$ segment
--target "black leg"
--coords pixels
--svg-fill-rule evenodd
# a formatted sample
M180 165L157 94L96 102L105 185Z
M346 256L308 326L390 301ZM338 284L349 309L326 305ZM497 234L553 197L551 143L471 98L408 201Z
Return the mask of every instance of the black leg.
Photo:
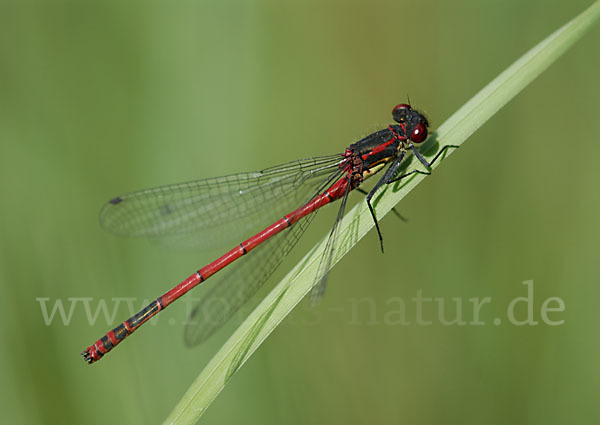
M405 217L400 214L394 206L391 211L400 219L404 222L408 222L409 220ZM357 191L365 195L369 194L368 193L368 192L359 187L355 189L357 190Z
M417 158L425 167L430 168L441 155L443 153L449 148L459 148L459 146L451 145L445 145L434 157L431 162L428 162L414 146L412 143L409 146ZM403 179L404 178L416 173L420 174L429 175L432 173L429 171L414 170L410 172L394 178L386 184L390 184Z
M378 189L384 184L388 184L395 174L400 166L403 159L405 155L405 151L402 151L398 158L396 158L390 167L386 171L382 178L378 181L370 192L366 196L366 201L371 214L374 221L380 242L381 251L384 252L383 243L383 239L376 215L370 201Z
M390 184L403 179L404 178L416 173L420 174L429 175L432 173L419 170L414 170L410 172L394 178L387 183Z
M357 187L358 191L366 195L366 201L374 222L378 235L382 252L384 252L382 235L377 218L371 203L371 199L380 187L384 184L390 184L416 173L428 175L432 173L429 171L413 170L410 172L394 178L394 176L399 168L405 155L406 151L402 151L400 154L386 171L382 177L375 185L369 193ZM430 168L441 155L449 148L457 148L460 146L450 145L444 146L429 163L414 146L411 142L409 146L416 157L425 167ZM393 208L394 213L403 220L407 220L403 217Z
M449 148L459 148L459 146L453 145L445 145L435 156L431 161L432 162L428 162L414 146L411 142L409 146L414 154L425 167L430 168L441 155L443 153ZM429 174L431 173L427 173L425 174Z

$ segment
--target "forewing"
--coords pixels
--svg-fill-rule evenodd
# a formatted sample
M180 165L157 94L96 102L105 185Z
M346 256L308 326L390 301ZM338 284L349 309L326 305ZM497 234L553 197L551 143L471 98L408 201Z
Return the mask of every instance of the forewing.
M322 179L336 170L341 159L339 155L300 160L259 171L206 179L154 188L131 193L115 198L106 204L101 212L100 221L105 228L118 235L151 237L171 237L185 239L199 239L195 243L209 246L216 241L235 240L268 225L305 201L315 186L315 180Z

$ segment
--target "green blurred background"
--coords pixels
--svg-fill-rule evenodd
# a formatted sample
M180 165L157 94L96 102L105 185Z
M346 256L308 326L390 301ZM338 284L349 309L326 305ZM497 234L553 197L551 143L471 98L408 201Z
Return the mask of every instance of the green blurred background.
M0 366L2 423L27 424L161 423L231 330L231 326L197 349L186 349L182 340L186 304L172 306L160 318L93 367L85 365L78 353L110 328L103 315L91 325L81 304L75 304L68 326L57 315L47 327L37 298L62 301L68 314L71 298L92 298L93 310L102 299L113 309L112 297L132 297L137 308L213 258L201 251L115 237L101 230L96 217L103 202L120 193L158 185L261 168L298 158L339 152L360 137L389 124L391 107L408 99L427 113L434 129L467 100L527 50L588 6L590 1L275 1L102 1L0 1L0 287L2 299ZM334 268L325 299L315 310L304 302L244 366L205 414L199 423L459 424L504 423L599 423L598 267L600 198L599 57L600 30L596 28L492 119L397 207L411 220L406 225L390 215L382 221L387 250L382 256L373 231ZM411 300L418 294L445 299L446 317L454 317L454 297L462 298L465 321L473 320L468 299L491 297L480 313L485 325L443 326L434 304L425 306L423 317L434 323L419 327ZM318 218L274 278L281 277L329 229L336 212L331 207ZM507 305L515 298L527 295L526 280L534 280L533 313L538 326L515 326L506 320ZM549 314L551 319L566 321L558 327L542 323L539 309L549 296L563 299L566 311ZM391 326L383 322L396 296L406 300L408 326ZM115 321L128 317L127 307L120 306ZM351 305L362 297L369 299L356 312ZM527 314L522 304L516 311L520 319Z

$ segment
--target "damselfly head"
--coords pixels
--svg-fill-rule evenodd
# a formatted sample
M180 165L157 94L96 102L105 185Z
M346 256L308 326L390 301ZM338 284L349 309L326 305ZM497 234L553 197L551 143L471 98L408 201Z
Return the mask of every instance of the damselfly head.
M400 104L395 106L392 113L394 120L403 125L403 127L409 139L415 143L421 143L425 141L427 137L429 124L424 115L414 109L408 104Z

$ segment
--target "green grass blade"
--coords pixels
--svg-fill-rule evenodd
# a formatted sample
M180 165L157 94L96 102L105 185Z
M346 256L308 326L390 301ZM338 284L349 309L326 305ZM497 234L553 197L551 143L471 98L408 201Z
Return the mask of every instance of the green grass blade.
M318 266L325 244L326 237L291 270L239 327L212 359L190 387L165 422L171 424L192 424L197 421L233 375L310 290L315 280ZM461 145L466 139L510 100L547 68L582 36L600 16L600 2L596 2L581 14L548 37L520 58L464 105L434 132L422 149L430 159L440 147L448 144ZM374 226L365 203L361 202L346 215L340 225L341 240L332 265L338 261ZM426 176L416 174L397 185L392 185L378 194L375 205L378 217L382 217Z

